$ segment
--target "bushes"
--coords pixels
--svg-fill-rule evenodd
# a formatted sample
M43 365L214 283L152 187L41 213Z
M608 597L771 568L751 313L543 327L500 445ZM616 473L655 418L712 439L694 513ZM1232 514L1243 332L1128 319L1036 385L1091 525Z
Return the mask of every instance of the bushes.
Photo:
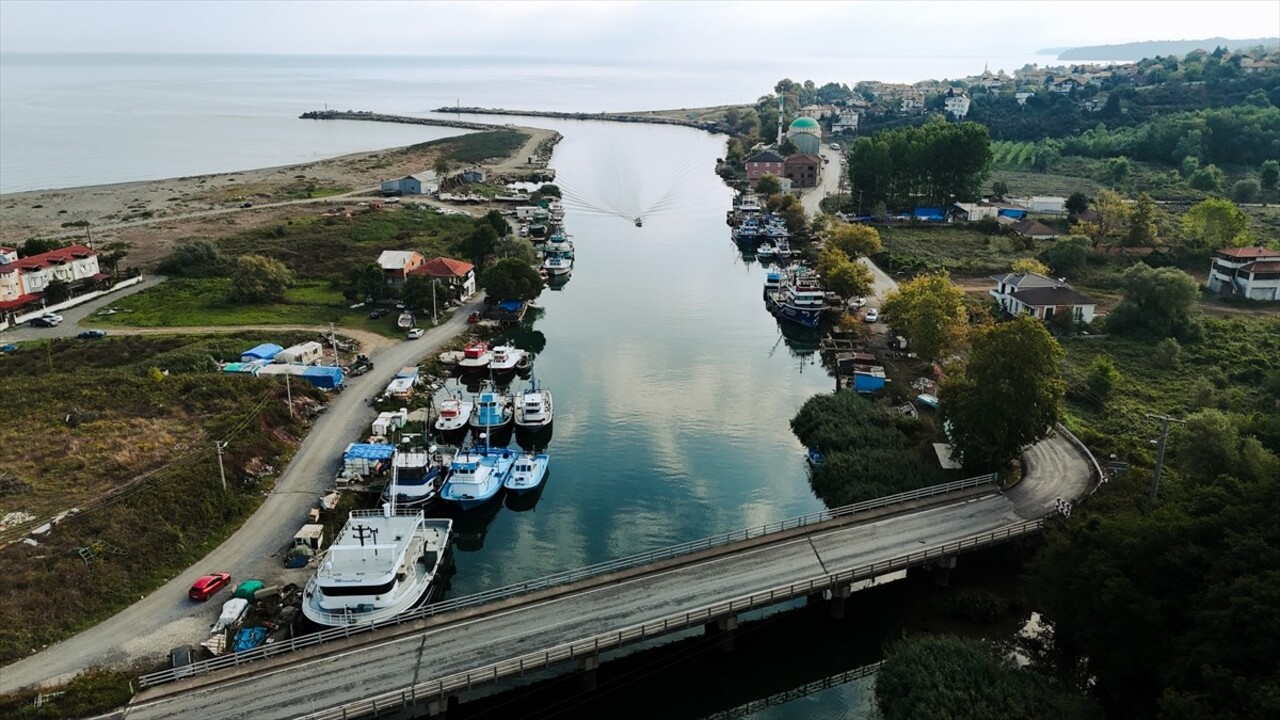
M990 590L978 588L951 590L935 595L930 602L933 610L944 617L982 624L989 624L997 622L1007 617L1013 608L1011 601Z

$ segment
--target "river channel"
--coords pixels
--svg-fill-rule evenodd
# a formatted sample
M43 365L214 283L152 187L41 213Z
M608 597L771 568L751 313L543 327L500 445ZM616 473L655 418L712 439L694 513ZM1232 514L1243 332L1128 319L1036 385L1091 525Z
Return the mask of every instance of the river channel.
M455 565L449 596L457 597L728 531L771 522L824 508L809 487L803 448L790 431L789 420L808 397L834 388L812 345L785 337L761 300L766 267L742 256L730 239L725 219L733 194L714 173L715 160L724 152L724 137L676 127L523 118L519 120L562 132L551 162L564 195L565 225L576 247L573 276L559 289L544 291L537 302L545 308L527 328L543 346L534 363L534 376L555 394L555 420L547 450L551 457L550 476L536 504L496 503L456 518ZM862 716L867 680L830 692L821 704L838 717ZM739 698L710 696L669 717L701 717L737 706ZM555 717L553 701L528 699L483 714L492 717L520 717L538 704ZM879 639L863 644L842 670L878 659ZM770 655L768 640L742 656ZM587 716L616 710L592 703ZM790 686L813 680L811 673Z

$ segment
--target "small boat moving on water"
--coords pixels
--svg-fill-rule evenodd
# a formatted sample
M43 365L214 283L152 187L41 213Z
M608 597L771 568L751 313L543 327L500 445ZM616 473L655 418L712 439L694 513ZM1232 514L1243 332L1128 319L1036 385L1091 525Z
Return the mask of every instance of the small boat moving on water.
M485 504L494 498L502 488L516 459L516 453L504 448L485 447L467 449L455 456L452 463L449 477L440 493L443 500L457 504L465 511Z
M461 430L467 427L474 407L472 402L464 400L459 397L453 397L441 401L434 425L435 429L442 432Z
M518 396L515 409L515 422L518 427L535 429L545 427L553 421L553 402L551 392L544 387L539 386L536 380L532 380L527 389Z
M522 494L534 491L541 485L546 475L549 463L549 456L545 453L536 453L530 452L518 457L515 461L507 478L504 482L504 488L517 494Z
M449 545L453 524L451 519L426 519L420 510L397 509L392 502L380 509L352 511L333 543L318 559L316 571L303 592L302 611L307 618L320 625L340 626L388 620L412 608L428 596Z
M638 216L637 216L634 221L636 227L642 227L643 223L642 218Z

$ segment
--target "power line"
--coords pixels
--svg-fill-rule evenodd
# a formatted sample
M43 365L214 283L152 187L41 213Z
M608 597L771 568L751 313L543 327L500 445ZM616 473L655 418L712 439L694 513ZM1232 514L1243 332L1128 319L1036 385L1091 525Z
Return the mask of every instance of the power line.
M1158 443L1157 459L1153 474L1149 500L1153 505L1157 495L1159 484L1165 453L1166 445L1170 422L1185 423L1185 420L1181 420L1162 415L1146 414L1146 417L1160 419L1162 422L1162 428L1160 437Z

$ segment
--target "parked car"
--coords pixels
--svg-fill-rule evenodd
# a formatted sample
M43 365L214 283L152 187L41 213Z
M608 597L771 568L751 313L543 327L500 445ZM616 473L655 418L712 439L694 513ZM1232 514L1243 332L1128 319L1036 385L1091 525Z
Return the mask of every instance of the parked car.
M879 318L879 312L877 308L871 308L866 311L864 318L865 322L870 323L875 323Z
M62 321L53 319L47 316L39 316L29 321L29 324L34 327L55 327Z
M369 318L373 319L377 319L386 316L390 312L389 308L381 307L375 309L369 313Z
M423 337L425 334L425 329L421 328L413 328L408 331L407 335L407 339L417 339Z
M80 332L77 337L81 339L96 339L105 337L107 333L103 330L99 329L91 329Z
M242 208L250 208L254 205L253 204L252 202L244 202L239 206Z
M856 297L848 300L848 307L852 310L856 310L863 307L868 303L864 297Z
M195 581L189 590L188 595L191 600L204 601L231 583L231 573L221 572L216 572L201 577Z

